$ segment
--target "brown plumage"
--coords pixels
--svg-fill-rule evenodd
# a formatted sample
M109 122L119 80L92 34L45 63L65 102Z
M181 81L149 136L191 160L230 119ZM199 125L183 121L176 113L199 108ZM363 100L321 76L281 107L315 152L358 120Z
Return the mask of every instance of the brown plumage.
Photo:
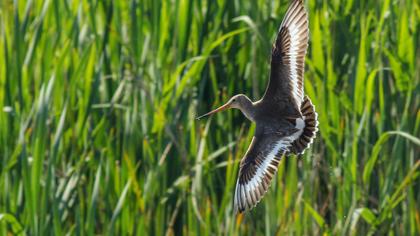
M240 94L233 97L224 105L198 118L204 117L229 108L238 108L250 120L256 123L256 131L249 147L240 164L240 168L234 196L234 206L235 212L241 212L253 208L262 198L267 191L277 171L278 165L282 156L292 154L300 155L309 147L316 135L318 123L314 106L308 97L304 96L304 61L309 39L308 19L302 0L294 0L290 5L280 26L278 34L272 48L270 80L264 95L261 100L254 102L244 95Z

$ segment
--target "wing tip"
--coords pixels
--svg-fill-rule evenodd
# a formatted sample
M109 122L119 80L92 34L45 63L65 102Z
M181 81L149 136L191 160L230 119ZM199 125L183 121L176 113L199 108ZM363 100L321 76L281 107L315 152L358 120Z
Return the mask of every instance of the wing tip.
M237 215L251 210L257 206L257 204L261 202L265 195L268 191L272 183L273 178L277 172L278 168L273 168L273 172L268 171L264 171L262 178L256 181L258 186L254 184L252 190L250 187L248 188L249 185L252 180L244 184L240 183L238 177L237 184L235 191L234 202L234 213ZM278 165L280 158L276 158L272 160L276 160ZM280 157L284 154L282 153L275 155ZM253 177L256 178L256 176Z
M254 149L249 149L243 160L241 161L241 165L236 183L234 195L234 204L233 209L236 214L244 212L253 209L264 197L268 191L275 176L278 170L278 166L280 163L281 157L290 149L288 149L291 144L291 140L286 137L276 137L275 141L269 139L262 142L263 146L257 146L251 145ZM247 159L250 158L255 161Z
M279 29L279 32L283 27L287 27L289 26L297 20L295 19L301 20L305 22L305 25L308 25L309 20L308 19L308 13L305 8L305 6L303 2L303 0L295 0L290 3ZM308 29L308 27L303 27L304 29Z
M304 83L303 79L304 75L304 62L308 47L309 39L309 22L308 15L302 0L294 0L290 4L281 24L275 41L272 48L272 52L271 61L275 63L282 63L288 66L289 80L289 85L291 90L290 95L295 102L296 109L299 109L299 104L301 104L303 100L303 91ZM272 64L272 67L278 65Z

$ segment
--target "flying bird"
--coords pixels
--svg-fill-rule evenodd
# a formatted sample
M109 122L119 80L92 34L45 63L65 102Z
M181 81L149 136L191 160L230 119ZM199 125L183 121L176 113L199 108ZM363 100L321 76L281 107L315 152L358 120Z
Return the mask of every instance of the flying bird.
M268 189L275 175L282 156L291 154L300 155L311 145L318 129L317 113L309 97L304 96L304 62L308 44L309 33L307 13L302 0L293 0L290 5L281 24L271 51L271 71L268 85L262 98L254 103L246 95L240 94L233 97L224 105L208 113L197 118L198 119L231 108L239 109L249 120L256 123L256 129L250 145L241 162L234 197L234 209L236 213L241 213L254 207L261 200Z

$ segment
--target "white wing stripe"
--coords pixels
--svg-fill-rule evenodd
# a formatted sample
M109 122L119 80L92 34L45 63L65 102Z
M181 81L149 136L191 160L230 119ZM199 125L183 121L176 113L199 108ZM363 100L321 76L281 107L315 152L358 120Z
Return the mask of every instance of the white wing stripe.
M303 96L299 90L298 88L297 59L296 55L298 50L299 50L299 46L301 43L301 39L298 34L301 30L300 27L293 22L289 27L291 45L290 48L290 71L292 86L292 93L297 105L298 105L299 107L303 100Z
M237 185L235 191L235 195L234 200L235 210L238 211L238 208L245 210L251 209L255 204L259 202L265 192L269 186L262 187L265 191L261 193L259 186L263 185L264 180L264 175L268 175L274 178L274 173L272 174L268 170L268 166L276 170L277 170L277 166L272 164L273 160L276 158L278 153L282 152L286 152L292 141L292 137L296 136L297 132L291 137L282 139L278 141L274 147L267 156L258 168L255 174L250 181L245 184L240 184L238 177Z
M303 45L303 43L307 43L308 31L308 23L306 11L304 9L302 1L294 1L288 10L279 30L282 30L283 27L287 28L288 33L290 37L290 47L286 55L289 57L289 68L292 91L291 91L293 99L295 100L297 106L301 105L303 101L303 79L301 74L304 68L298 71L303 65L301 64L304 59L306 52L306 45ZM301 81L301 87L299 87L299 81Z

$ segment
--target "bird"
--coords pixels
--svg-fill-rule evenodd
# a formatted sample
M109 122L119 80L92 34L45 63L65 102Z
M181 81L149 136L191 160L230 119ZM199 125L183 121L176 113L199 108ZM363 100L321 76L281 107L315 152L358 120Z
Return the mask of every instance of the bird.
M220 107L197 118L202 118L230 108L239 109L249 121L255 122L256 126L252 140L245 154L241 160L233 201L234 212L238 214L252 209L259 203L268 190L277 169L282 156L301 155L308 149L315 139L318 128L318 115L309 97L304 95L304 63L309 39L308 16L302 0L292 0L281 23L271 50L271 68L268 85L262 98L254 103L246 95L242 94L235 95Z

